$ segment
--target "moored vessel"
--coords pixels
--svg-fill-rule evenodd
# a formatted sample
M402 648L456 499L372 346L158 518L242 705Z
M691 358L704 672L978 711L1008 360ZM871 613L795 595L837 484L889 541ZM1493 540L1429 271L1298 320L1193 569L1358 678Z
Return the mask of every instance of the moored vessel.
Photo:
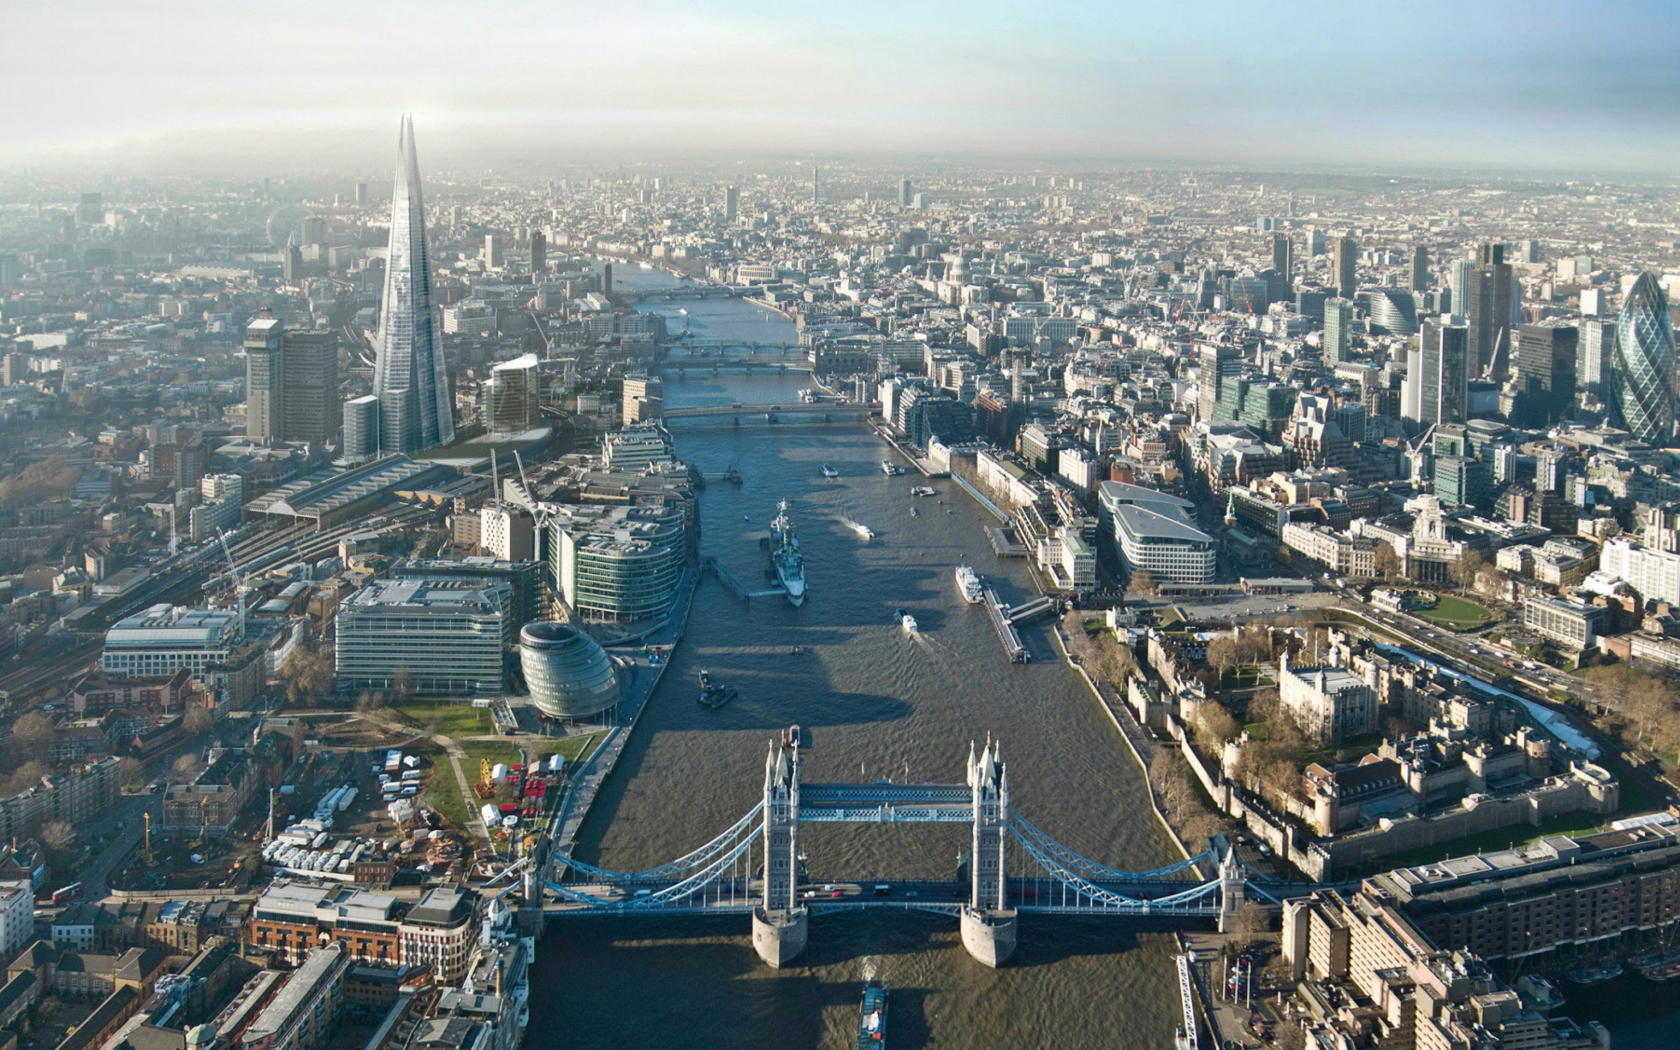
M861 1006L856 1046L858 1050L883 1050L886 1044L887 1004L887 988L883 982L872 980L866 983Z
M888 459L881 460L881 468L884 474L889 477L901 475L905 472L903 467Z
M797 607L804 603L806 588L802 555L796 532L788 516L788 502L784 499L778 503L778 513L771 525L771 560L775 576L782 586L791 604Z
M955 578L959 591L967 602L971 604L977 604L983 601L983 592L979 575L968 565L959 565L955 571Z

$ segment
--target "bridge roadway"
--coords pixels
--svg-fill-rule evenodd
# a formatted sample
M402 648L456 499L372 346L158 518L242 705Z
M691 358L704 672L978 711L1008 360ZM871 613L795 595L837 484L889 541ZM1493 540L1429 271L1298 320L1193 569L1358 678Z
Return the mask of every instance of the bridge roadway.
M598 903L549 898L544 907L545 918L554 919L593 916L750 914L764 892L762 877L723 878L679 902L644 903L646 899L677 884L680 880L669 879L571 883L567 889L594 898ZM969 901L969 885L948 880L882 879L873 880L845 879L804 881L798 891L799 902L815 914L874 909L915 910L954 915ZM1119 910L1094 903L1055 878L1009 878L1009 903L1022 914L1117 915ZM1105 880L1092 883L1108 892L1143 900L1174 895L1198 885L1195 881L1162 879L1125 881ZM1216 897L1130 913L1134 916L1155 914L1165 917L1218 918L1221 905Z
M711 417L768 415L777 416L789 415L866 414L879 410L879 402L839 402L791 403L786 405L738 404L723 406L704 406L666 409L663 414L665 419Z
M799 817L801 822L891 823L898 822L936 822L969 823L973 821L972 793L966 786L956 785L878 783L874 784L812 784L800 786Z

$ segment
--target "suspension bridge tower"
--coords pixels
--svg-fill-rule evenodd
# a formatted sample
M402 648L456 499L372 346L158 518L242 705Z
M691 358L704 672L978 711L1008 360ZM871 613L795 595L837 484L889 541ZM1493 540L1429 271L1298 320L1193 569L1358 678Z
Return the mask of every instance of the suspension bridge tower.
M989 967L999 967L1011 956L1017 945L1017 911L1009 907L1005 863L1005 845L1008 835L1008 791L1006 767L1001 760L999 746L989 739L978 759L971 746L966 780L972 792L973 818L970 901L960 911L960 931L965 948L977 960Z
M778 968L803 952L808 938L808 910L797 902L798 850L799 758L797 741L771 742L764 781L763 830L765 853L762 901L755 907L752 919L753 942L756 953L771 967Z

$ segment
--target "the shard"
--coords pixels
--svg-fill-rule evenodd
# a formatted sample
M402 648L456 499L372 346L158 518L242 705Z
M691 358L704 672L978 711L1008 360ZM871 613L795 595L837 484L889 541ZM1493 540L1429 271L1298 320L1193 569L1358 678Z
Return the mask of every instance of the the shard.
M454 440L451 404L441 333L434 309L432 281L425 235L425 220L412 120L405 117L400 128L386 274L373 385L379 402L380 450L385 454L418 452L449 444Z

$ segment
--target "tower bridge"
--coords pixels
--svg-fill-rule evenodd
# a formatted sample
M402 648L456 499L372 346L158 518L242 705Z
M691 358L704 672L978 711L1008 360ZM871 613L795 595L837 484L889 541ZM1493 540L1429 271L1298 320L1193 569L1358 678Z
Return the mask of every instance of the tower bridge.
M617 872L557 856L545 876L547 919L598 915L749 914L755 951L773 968L790 962L806 948L811 915L875 908L932 912L956 917L966 950L992 968L1004 963L1014 951L1020 914L1175 918L1215 923L1230 930L1244 901L1247 875L1223 836L1211 840L1204 853L1154 870L1130 873L1093 861L1060 844L1010 806L1007 770L998 745L990 740L978 755L971 744L965 784L801 783L797 735L769 744L762 800L724 832L684 857L637 872ZM809 879L798 835L802 823L963 823L971 826L969 849L956 880Z

